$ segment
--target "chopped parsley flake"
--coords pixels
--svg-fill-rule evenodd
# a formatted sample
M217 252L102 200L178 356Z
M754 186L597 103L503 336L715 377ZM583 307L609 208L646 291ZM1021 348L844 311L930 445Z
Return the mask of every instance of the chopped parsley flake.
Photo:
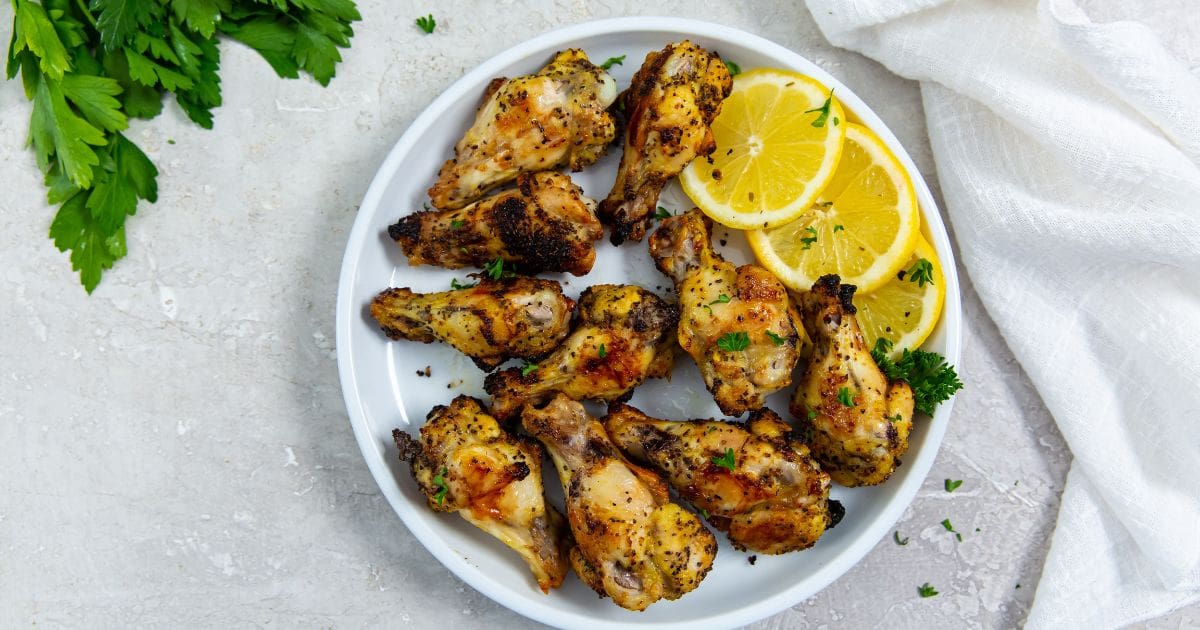
M926 283L933 284L932 273L933 269L932 264L929 260L923 258L919 258L912 268L909 269L907 273L909 282L917 282L919 287L924 287Z
M436 27L436 21L430 13L429 15L422 17L418 17L415 21L416 24L425 34L432 34Z
M609 70L615 65L622 65L627 55L622 55L618 57L610 57L599 66L605 70Z
M432 484L440 489L434 494L434 499L439 505L444 504L445 499L449 489L448 484L445 477L448 475L448 469L443 467L439 473L433 477Z
M819 128L824 127L829 117L833 90L831 90L829 95L822 105L820 107L807 110L803 113L819 112L818 118L812 121L811 126Z
M766 331L765 334L773 341L774 345L778 346L782 345L786 342L786 338L770 331Z
M450 283L451 289L456 290L466 289L475 287L478 283L460 283L457 278L453 278Z
M901 539L897 529L894 533L894 539L896 543L901 546L905 546L910 542L908 537Z
M717 457L713 457L711 461L715 465L725 468L731 472L736 468L735 454L732 448L727 448L723 454Z
M599 358L605 358L608 353L605 344L601 343L598 349L598 354Z
M803 245L801 249L803 250L807 250L811 249L812 245L817 242L817 232L815 228L811 226L807 227L804 231L812 235L810 236L802 237L800 240Z
M838 399L841 404L846 407L854 407L855 405L853 395L848 387L843 387L839 389L838 395Z
M525 360L520 370L522 377L527 376L538 368L538 364L527 360Z
M741 68L738 64L730 60L723 60L731 76L736 76L742 72Z
M749 344L749 336L747 332L742 331L727 333L718 339L717 344L719 349L727 351L741 351L746 349Z
M922 585L918 587L918 593L920 597L925 598L932 597L938 595L939 593L936 589L927 582Z
M962 485L963 481L961 480L957 480L945 479L944 486L946 492L952 492Z

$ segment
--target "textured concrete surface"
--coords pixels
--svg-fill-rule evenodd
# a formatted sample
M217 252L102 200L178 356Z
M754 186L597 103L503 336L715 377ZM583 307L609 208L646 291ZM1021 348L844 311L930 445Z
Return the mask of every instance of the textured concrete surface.
M45 235L51 218L31 152L24 148L29 108L17 83L0 84L0 161L4 166L0 232L0 627L51 626L524 627L528 622L473 591L447 572L415 541L382 499L359 454L346 419L333 356L333 305L343 244L368 181L396 138L433 96L478 62L543 30L592 18L644 13L697 17L757 32L806 55L850 85L886 119L936 189L918 90L867 59L828 46L800 4L659 1L651 8L626 0L422 3L360 0L365 19L332 87L276 79L266 64L235 44L222 47L225 104L216 114L216 131L200 131L169 104L165 114L128 132L160 167L160 201L141 208L128 227L129 252L90 299ZM1014 627L1025 618L1041 568L1070 456L1045 410L967 283L964 302L968 325L960 370L967 384L933 473L896 528L909 545L884 539L856 568L814 597L755 627ZM1157 628L1197 626L1200 610L1191 608L1148 625ZM433 10L440 26L427 37L412 25L413 18ZM0 4L0 39L10 36L12 7ZM926 581L942 594L922 600L915 590ZM939 524L947 517L964 536L960 544ZM964 480L954 494L942 490L945 478Z

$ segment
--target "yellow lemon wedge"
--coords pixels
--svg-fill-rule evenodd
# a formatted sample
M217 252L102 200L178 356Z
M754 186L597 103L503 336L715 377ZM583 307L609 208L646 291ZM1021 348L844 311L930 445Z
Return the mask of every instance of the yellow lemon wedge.
M923 237L919 237L915 248L899 272L881 287L871 293L855 295L854 302L858 310L857 318L868 348L873 348L877 339L885 338L892 342L893 359L904 349L917 349L934 330L943 308L946 293L945 280L941 264L934 249Z
M910 256L919 236L918 206L912 183L903 166L878 136L864 126L842 122L846 133L842 154L835 172L814 203L788 223L772 228L747 232L747 238L760 263L793 290L808 290L820 276L831 273L840 274L844 283L856 285L860 292L867 293L879 288L897 273Z
M812 78L791 71L772 69L756 69L735 76L732 92L711 125L717 148L710 157L694 159L679 176L683 189L698 207L716 222L737 229L757 229L784 224L807 212L836 171L847 124L842 106L828 88Z

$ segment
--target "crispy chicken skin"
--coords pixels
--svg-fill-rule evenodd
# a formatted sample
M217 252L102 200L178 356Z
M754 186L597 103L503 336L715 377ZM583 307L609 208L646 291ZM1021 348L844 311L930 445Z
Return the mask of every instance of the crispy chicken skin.
M574 302L563 294L560 285L555 281L516 276L510 280L498 281L482 278L476 287L421 295L406 288L389 288L380 293L370 304L371 313L388 337L429 343L436 340L443 341L471 358L483 371L491 370L510 358L535 359L552 351L569 333Z
M543 593L561 585L566 575L570 535L562 516L544 500L541 469L543 450L535 441L508 434L476 399L460 394L450 405L433 407L421 429L419 442L397 428L392 432L402 460L410 462L412 474L431 509L440 512L457 512L470 523L500 540L527 561Z
M500 419L510 419L527 403L541 404L559 391L576 400L592 399L606 402L625 399L648 377L669 377L674 361L675 331L678 320L678 309L647 290L631 285L596 285L588 288L580 297L578 308L579 320L569 337L550 355L530 369L512 368L492 373L485 379L485 389L493 398L492 412Z
M673 600L696 588L711 568L717 549L716 540L696 516L669 501L667 487L655 473L628 462L609 439L599 421L589 415L581 404L560 393L541 410L527 405L522 414L524 428L547 447L565 491L567 519L577 546L570 551L570 562L582 580L602 596L606 595L623 608L640 611L662 598Z
M710 127L723 101L732 91L732 77L721 58L689 41L667 44L663 50L649 53L632 80L631 86L620 96L627 119L624 147L616 181L608 197L600 205L599 213L601 220L612 226L611 242L618 245L628 239L639 241L645 236L647 220L654 214L660 192L667 182L698 156L708 156L716 147Z
M844 513L839 502L829 502L830 479L811 458L807 446L793 436L791 428L769 409L755 411L746 424L708 420L672 421L653 418L626 404L612 404L604 423L610 438L634 461L662 473L680 496L708 513L707 520L716 528L727 533L735 548L769 554L778 554L811 547L827 528L835 525ZM718 460L733 466L732 470L717 464Z
M606 71L591 63L582 50L570 49L557 54L550 63L536 74L513 79L497 78L490 84L472 126L455 147L455 157L443 164L436 183L427 191L435 208L458 209L475 201L492 188L511 181L520 173L552 170L565 165L576 171L596 161L615 137L615 120L607 110L617 96L616 83Z
M483 267L498 258L526 273L567 271L580 277L590 271L595 259L594 243L603 236L603 228L594 214L595 201L584 196L568 175L554 172L519 175L515 189L502 192L461 209L420 211L406 216L388 228L389 236L398 243L412 265L430 264L448 268Z
M800 299L804 324L815 343L815 350L790 403L790 412L797 419L799 428L810 434L809 444L815 458L834 481L846 486L876 485L886 480L900 463L899 457L907 451L914 407L913 392L904 381L888 382L867 349L855 317L856 310L852 302L855 286L841 284L838 275L827 275L820 278ZM851 402L852 407L842 403L843 397Z
M678 335L679 344L696 361L706 385L723 413L734 416L763 407L767 395L789 385L804 340L799 315L784 286L770 272L756 265L745 265L736 268L713 249L711 241L711 221L696 208L681 215L665 219L649 240L650 253L660 271L673 279L679 297L681 313ZM749 344L741 350L722 349L718 343L724 336L746 334Z

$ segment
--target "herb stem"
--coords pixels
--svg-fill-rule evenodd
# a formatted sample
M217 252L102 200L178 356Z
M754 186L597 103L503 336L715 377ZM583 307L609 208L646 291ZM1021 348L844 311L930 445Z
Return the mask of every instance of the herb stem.
M94 29L99 30L98 23L92 15L87 7L85 0L76 0L76 3L83 15Z

